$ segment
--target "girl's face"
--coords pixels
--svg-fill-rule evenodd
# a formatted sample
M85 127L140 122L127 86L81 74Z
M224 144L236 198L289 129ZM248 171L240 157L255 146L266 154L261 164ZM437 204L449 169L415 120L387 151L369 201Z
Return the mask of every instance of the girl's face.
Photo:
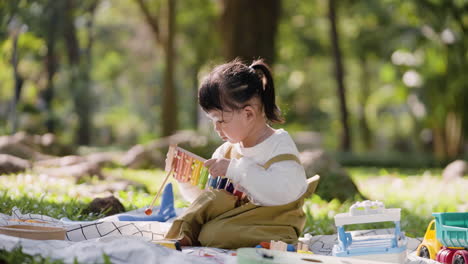
M228 141L231 143L237 143L242 141L246 138L251 127L251 123L246 112L245 113L245 108L240 110L226 111L216 110L212 110L207 113L208 118L210 118L213 124L215 130L223 141Z

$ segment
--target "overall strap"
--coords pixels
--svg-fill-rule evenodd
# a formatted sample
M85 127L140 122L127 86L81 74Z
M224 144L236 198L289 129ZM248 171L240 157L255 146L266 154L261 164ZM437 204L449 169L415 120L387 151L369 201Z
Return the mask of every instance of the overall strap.
M301 163L297 156L293 154L281 154L272 158L265 163L262 167L265 167L263 168L267 169L274 163L284 161L294 161L298 163L298 164L302 164Z
M238 159L244 156L240 155L234 148L232 144L230 144L227 149L224 155L224 158L229 159L234 159L232 158Z
M224 158L229 159L231 158L232 145L229 145L227 148L227 149L224 155Z
M283 161L294 161L298 163L298 164L302 164L301 163L297 156L293 154L280 154L276 156L267 161L264 165L260 165L265 169L268 169L272 164ZM238 159L242 157L242 155L235 151L232 144L230 145L229 145L225 153L224 157L228 159L236 158Z

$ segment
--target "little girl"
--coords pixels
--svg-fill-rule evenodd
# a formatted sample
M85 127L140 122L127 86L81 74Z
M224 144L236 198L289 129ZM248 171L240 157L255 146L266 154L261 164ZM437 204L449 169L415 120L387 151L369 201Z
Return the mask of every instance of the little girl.
M304 169L298 159L298 151L289 134L284 129L273 129L268 123L282 123L283 119L275 102L275 94L272 76L269 68L262 60L256 61L248 66L237 60L217 66L204 80L199 90L199 103L213 123L215 131L226 142L215 151L211 159L207 160L204 165L208 168L212 177L223 176L231 180L237 189L243 191L248 199L241 199L224 190L219 189L203 191L187 183L179 183L182 194L191 204L185 213L175 220L165 238L180 240L182 245L204 246L226 248L252 247L263 241L280 240L289 243L296 242L305 224L305 216L302 210L303 200L314 192L317 182L310 183L308 188Z

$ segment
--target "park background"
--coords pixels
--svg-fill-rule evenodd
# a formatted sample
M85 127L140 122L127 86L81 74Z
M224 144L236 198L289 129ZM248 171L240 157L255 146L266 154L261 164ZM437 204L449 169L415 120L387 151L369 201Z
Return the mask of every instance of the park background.
M318 173L323 177L317 193L306 205L308 221L305 231L317 234L334 233L333 214L345 211L356 199L380 199L390 207L403 207L403 230L414 236L422 236L433 211L466 211L468 207L467 180L461 176L467 174L468 82L468 0L361 0L327 1L271 0L200 0L196 1L156 0L24 0L12 1L2 0L0 6L0 151L5 165L0 177L0 213L9 213L14 206L29 212L74 219L95 219L110 211L89 211L88 204L94 197L111 194L128 210L146 206L159 187L165 153L169 142L175 142L204 157L208 157L221 142L212 131L212 127L197 104L197 89L202 78L213 66L239 57L248 63L262 57L272 66L278 103L287 122L281 126L291 133L302 153L308 176ZM187 205L179 199L178 206Z

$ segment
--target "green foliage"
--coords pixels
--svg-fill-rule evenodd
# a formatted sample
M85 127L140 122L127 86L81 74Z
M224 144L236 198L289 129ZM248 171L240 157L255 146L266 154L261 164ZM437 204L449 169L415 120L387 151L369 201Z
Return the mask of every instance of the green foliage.
M103 256L104 264L111 264L112 263L110 257L104 253Z
M20 129L35 133L46 133L45 121L55 120L57 135L73 143L82 118L89 112L93 145L102 146L113 145L124 148L156 138L161 130L161 111L164 64L164 52L135 1L78 1L70 12L65 12L65 2L48 0L22 0L18 1L3 1L0 5L0 133L4 134L10 131L8 106L13 95L14 80L11 63L12 47L12 34L7 27L14 17L27 29L18 36L19 71L24 83L18 111ZM457 132L443 135L441 145L452 141L456 152L460 152L468 130L467 105L463 101L468 95L466 71L468 60L466 1L391 0L381 1L366 0L362 1L343 1L338 4L338 28L343 52L349 114L355 152L361 153L382 150L386 152L402 151L415 153L432 152L436 137L434 130ZM291 0L282 2L282 12L275 44L277 59L273 67L279 104L287 120L286 129L293 131L312 130L323 134L324 148L333 149L337 147L341 130L330 39L327 1L309 1ZM219 36L218 22L222 15L219 1L202 0L193 2L181 2L176 5L175 67L174 78L178 103L179 129L198 129L197 86L202 77L216 64L222 62L222 42ZM57 64L57 70L53 79L52 113L44 107L44 91L48 86L48 51L53 48ZM63 22L71 19L76 27L77 46L81 60L78 66L69 61L71 49ZM160 1L145 1L160 23L161 37L164 31L165 3ZM443 153L437 158L454 158L456 154ZM455 129L449 125L449 115L455 116ZM408 82L408 76L418 79L416 83Z

